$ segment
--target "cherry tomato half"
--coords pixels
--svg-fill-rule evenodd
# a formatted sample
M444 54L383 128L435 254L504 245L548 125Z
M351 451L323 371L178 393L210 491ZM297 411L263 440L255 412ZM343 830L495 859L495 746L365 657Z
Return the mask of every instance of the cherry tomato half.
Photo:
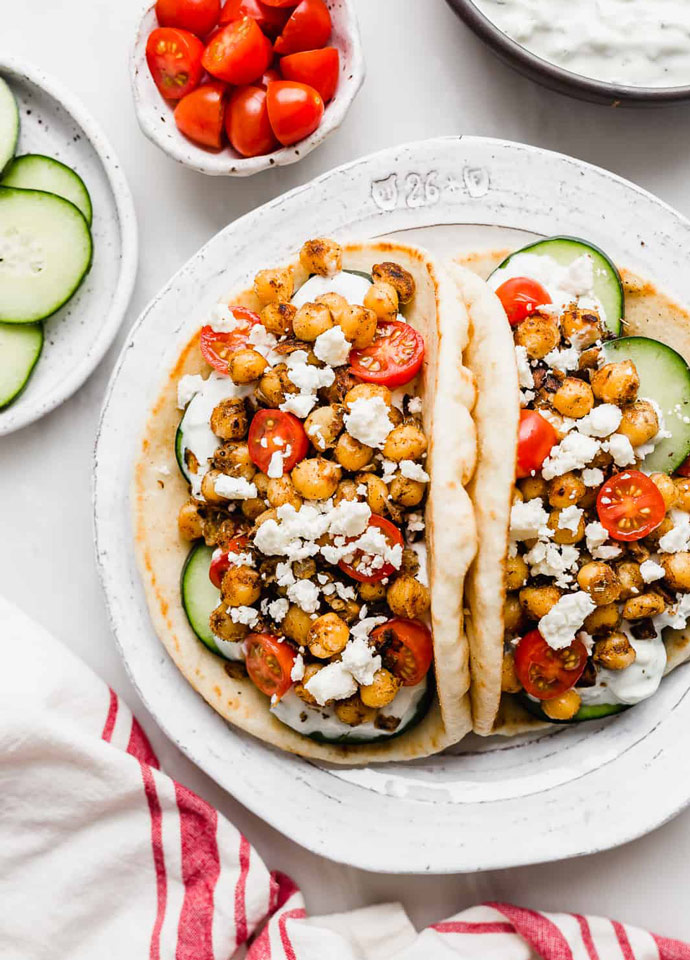
M281 34L275 42L275 52L281 55L291 54L299 51L316 49L325 46L330 37L332 26L330 14L323 0L301 0L290 16Z
M496 290L496 294L503 306L511 326L515 326L534 313L539 306L552 303L550 296L543 286L536 281L523 277L509 279Z
M343 560L339 562L340 569L353 579L359 582L377 582L396 573L396 568L391 564L384 562L382 566L375 568L371 567L371 556L358 550L353 558L352 563L348 563ZM403 546L403 538L399 529L391 522L377 515L372 515L368 524L368 531L373 527L377 528L382 532L390 547L398 545ZM363 563L366 567L366 572L362 572ZM355 536L352 540L358 540Z
M247 635L245 642L246 658L246 667L250 678L257 688L265 695L280 700L292 685L291 673L296 656L295 651L288 642L280 642L276 636L267 633L255 634Z
M232 331L224 332L216 331L209 325L202 327L200 334L200 347L202 355L206 362L220 372L228 374L228 361L232 353L246 345L252 329L256 324L261 322L259 316L253 312L241 306L234 305L229 308L238 324Z
M248 84L260 77L272 62L273 54L271 43L261 30L256 21L249 17L231 22L215 33L203 52L202 65L212 75L231 84L240 85Z
M220 0L156 0L156 14L158 22L161 27L174 27L189 31L200 37L207 35L218 22L221 7Z
M279 146L271 128L266 103L266 90L258 86L248 86L237 89L232 95L225 113L225 127L228 138L236 151L244 157L251 157L270 153Z
M268 472L270 461L276 452L281 453L283 474L287 473L306 456L309 444L308 438L300 420L290 413L272 409L263 409L258 411L252 420L248 434L248 444L249 454L254 464L264 473Z
M403 681L403 686L413 686L421 682L430 669L433 658L433 645L431 631L420 621L402 618L394 618L375 628L371 634L371 638L382 658L383 666Z
M515 669L519 680L527 693L540 700L548 700L559 696L574 686L582 675L587 662L587 652L583 643L577 639L564 649L554 650L547 644L538 630L533 630L521 638L515 649Z
M222 145L223 122L225 111L226 85L218 81L213 81L198 87L179 101L174 112L175 121L179 130L187 137L197 143L209 148L220 149Z
M163 27L154 29L148 37L146 48L146 57L148 66L159 92L167 99L180 99L197 87L202 76L202 57L204 49L200 40L190 32L178 29Z
M516 476L522 478L529 476L534 472L540 469L553 447L558 441L555 429L550 423L535 410L522 409L520 413Z
M323 116L324 106L322 98L315 89L305 84L288 81L278 81L267 84L267 105L270 122L276 137L285 146L293 144L307 137L317 129Z
M244 552L247 548L249 544L249 539L245 536L232 539L228 543L228 549L224 551L216 553L211 562L209 569L209 578L214 585L220 590L223 576L232 565L229 557L230 553L237 554Z
M349 356L350 372L362 380L392 387L400 386L412 380L420 370L424 359L425 347L423 336L406 322L396 321L380 321L377 326L376 336L372 344L362 349L352 349Z
M658 488L649 477L637 470L627 470L610 477L602 486L598 494L596 505L598 515L601 522L613 539L621 541L636 541L646 536L662 522L666 512L664 500Z
M676 474L683 477L690 477L690 456L676 469Z
M272 37L276 37L282 30L289 16L289 11L271 7L260 0L226 0L221 12L219 21L221 25L240 19L246 16L250 17L256 21L263 32Z
M337 48L331 46L322 49L297 52L281 59L280 67L283 77L287 80L301 82L309 85L318 91L325 103L329 102L334 96L338 82L340 66L339 53Z

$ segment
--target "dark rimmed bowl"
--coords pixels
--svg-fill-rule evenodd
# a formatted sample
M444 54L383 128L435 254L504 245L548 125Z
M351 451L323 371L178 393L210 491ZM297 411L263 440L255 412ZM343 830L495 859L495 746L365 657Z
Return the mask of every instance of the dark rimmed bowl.
M527 77L555 91L587 101L614 106L661 106L690 100L690 85L678 87L638 87L599 81L566 70L536 56L508 36L480 11L471 0L445 0L470 29L485 42L500 59Z

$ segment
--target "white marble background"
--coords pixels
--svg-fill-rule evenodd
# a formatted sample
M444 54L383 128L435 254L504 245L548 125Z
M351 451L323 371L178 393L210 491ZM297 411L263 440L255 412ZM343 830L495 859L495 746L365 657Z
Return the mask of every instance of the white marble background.
M246 181L207 178L179 167L146 141L136 125L128 86L127 59L141 0L33 0L19 4L2 2L1 52L26 57L67 84L87 104L110 136L130 180L139 217L141 249L139 277L125 329L170 275L213 234L237 216L340 163L390 145L437 135L467 133L514 139L568 153L609 168L651 190L690 215L690 106L632 112L579 103L543 90L504 67L458 22L442 0L357 0L368 67L368 80L341 130L299 165L270 171ZM125 330L117 344L78 395L40 423L0 441L0 589L61 638L128 700L148 731L166 769L205 797L242 828L270 866L290 872L304 889L310 911L334 911L391 899L402 901L418 925L434 921L482 899L511 899L526 906L607 914L690 941L687 880L690 857L690 811L645 838L616 851L568 862L468 876L424 877L376 875L338 866L304 851L263 824L213 784L162 737L133 692L110 637L94 562L90 496L92 443L103 392Z

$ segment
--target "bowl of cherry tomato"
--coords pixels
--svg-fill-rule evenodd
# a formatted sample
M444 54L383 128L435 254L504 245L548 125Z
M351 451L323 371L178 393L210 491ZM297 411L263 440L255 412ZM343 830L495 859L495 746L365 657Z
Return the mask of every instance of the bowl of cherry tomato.
M200 172L211 175L248 176L275 165L291 164L311 151L339 126L365 78L359 30L351 0L158 0L142 17L132 56L131 77L137 119L144 134L172 158Z

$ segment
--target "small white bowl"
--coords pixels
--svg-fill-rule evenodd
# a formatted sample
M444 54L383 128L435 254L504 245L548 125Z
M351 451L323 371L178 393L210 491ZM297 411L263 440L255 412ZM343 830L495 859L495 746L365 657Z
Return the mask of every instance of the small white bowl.
M363 82L365 71L359 28L352 0L326 0L333 22L333 31L329 44L338 48L340 55L340 79L334 98L326 107L322 121L317 130L307 138L289 147L283 147L270 154L249 158L242 157L229 145L217 153L196 145L179 132L173 114L175 104L167 101L161 96L152 79L145 57L146 42L150 33L157 25L154 6L148 8L141 20L130 61L131 82L137 119L144 134L163 151L177 161L199 172L214 176L249 176L274 166L294 163L312 151L331 133L339 127Z

